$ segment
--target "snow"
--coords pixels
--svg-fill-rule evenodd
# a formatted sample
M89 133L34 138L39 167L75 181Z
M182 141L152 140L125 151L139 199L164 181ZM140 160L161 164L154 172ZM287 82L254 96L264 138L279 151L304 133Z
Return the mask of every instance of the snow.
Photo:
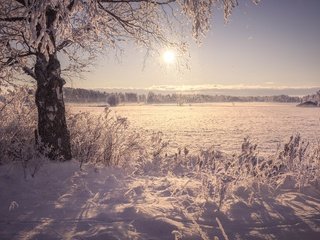
M261 192L259 196L245 188L240 186L234 192L233 198L226 198L219 212L217 202L206 200L202 193L203 184L200 177L201 172L185 173L182 167L166 173L159 171L152 171L147 167L141 169L140 173L134 172L128 168L105 167L101 168L86 164L80 171L79 162L73 161L61 163L55 162L45 162L33 178L29 173L24 176L21 165L15 164L0 166L0 239L144 239L212 239L216 238L225 239L320 239L320 192L319 187L307 185L300 192L294 187L293 180L288 177L278 189L271 193L260 185Z
M214 146L222 150L231 154L237 152L243 141L243 139L249 136L254 142L258 144L258 149L261 153L269 155L277 150L277 145L288 141L291 135L301 133L304 139L313 143L318 142L320 134L320 109L297 108L296 104L274 103L236 103L234 107L231 103L205 103L201 104L197 104L178 106L173 104L169 105L122 105L115 107L111 107L111 110L120 116L128 118L130 128L142 132L148 131L149 133L161 131L164 135L164 138L170 142L170 146L175 152L178 147L186 146L193 151ZM69 105L71 112L85 111L97 115L103 113L104 107L85 106L83 103L78 105Z

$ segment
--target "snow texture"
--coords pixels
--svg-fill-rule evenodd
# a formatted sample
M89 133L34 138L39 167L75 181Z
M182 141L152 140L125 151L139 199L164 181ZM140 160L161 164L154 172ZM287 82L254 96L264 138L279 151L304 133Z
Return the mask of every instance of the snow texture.
M294 104L264 103L237 103L234 105L231 103L205 103L180 106L171 104L163 105L123 105L110 108L118 115L127 118L130 124L130 128L137 130L151 133L160 131L164 134L164 138L170 142L170 146L175 152L178 147L186 146L191 150L196 151L214 146L223 151L232 154L238 152L243 141L243 139L249 136L254 142L258 144L258 149L260 153L268 155L277 151L277 145L286 142L292 134L300 133L308 141L312 143L317 143L320 135L320 109L297 108ZM72 112L86 111L97 115L103 113L104 107L89 107L81 104L79 105L69 105Z
M216 202L204 200L201 192L202 184L197 172L190 176L184 174L183 168L175 169L170 173L164 175L159 171L152 171L146 167L138 174L122 168L96 168L91 165L85 165L81 171L77 161L61 163L49 162L44 164L33 178L28 175L24 176L20 165L15 164L0 166L0 239L7 239L148 239L158 240L173 239L223 239L320 239L320 195L319 188L306 186L300 192L295 189L290 177L272 194L260 187L262 193L259 198L252 198L252 194L242 187L235 190L235 195L232 201L227 199L219 212Z

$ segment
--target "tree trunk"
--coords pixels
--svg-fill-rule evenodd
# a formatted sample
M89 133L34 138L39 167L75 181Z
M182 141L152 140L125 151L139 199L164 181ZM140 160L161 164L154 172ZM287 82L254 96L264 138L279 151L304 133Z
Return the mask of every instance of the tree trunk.
M56 54L50 54L47 58L42 54L38 54L35 66L35 74L37 82L37 89L35 99L38 111L38 128L36 132L36 138L40 151L53 160L69 160L72 158L70 144L70 135L67 127L65 113L65 108L62 89L65 82L60 76L61 72L60 62L59 61Z

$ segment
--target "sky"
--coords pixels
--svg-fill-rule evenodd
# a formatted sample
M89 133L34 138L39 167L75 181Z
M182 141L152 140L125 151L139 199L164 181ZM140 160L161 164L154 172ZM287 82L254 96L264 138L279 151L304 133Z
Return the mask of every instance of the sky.
M230 18L228 23L224 23L222 10L214 9L211 28L200 46L191 41L189 52L190 56L189 69L177 70L176 66L163 63L161 58L147 57L144 68L145 52L130 46L124 49L123 55L117 61L112 53L100 57L91 72L84 75L85 79L71 82L73 87L94 89L95 88L138 89L156 90L189 91L209 91L213 93L227 93L239 95L261 95L264 91L270 94L282 93L292 95L301 95L311 93L320 87L320 0L261 0L257 6L248 0L239 1L239 5L234 11Z

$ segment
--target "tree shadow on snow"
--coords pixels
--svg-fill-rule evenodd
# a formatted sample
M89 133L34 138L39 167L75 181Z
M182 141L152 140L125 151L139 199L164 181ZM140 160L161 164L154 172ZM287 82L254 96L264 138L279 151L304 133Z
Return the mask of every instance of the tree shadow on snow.
M16 199L20 204L18 208L9 212L1 207L0 235L2 239L98 239L114 240L119 239L135 239L158 240L175 239L175 234L182 234L182 239L213 239L216 235L220 239L225 239L217 220L219 220L227 236L232 239L319 239L320 231L320 215L319 211L320 199L306 193L290 192L281 192L276 195L257 199L250 204L244 199L225 203L226 207L220 211L215 211L218 207L213 203L206 203L202 205L202 209L197 218L189 217L197 214L197 209L192 207L191 200L197 195L190 190L182 191L177 199L169 190L170 186L163 177L161 180L150 179L138 180L123 176L115 170L110 171L105 175L98 173L87 173L79 171L75 171L73 176L57 183L52 183L52 179L48 178L47 189L43 189L44 183L35 181L21 193L17 193L13 190L8 192L8 199Z

